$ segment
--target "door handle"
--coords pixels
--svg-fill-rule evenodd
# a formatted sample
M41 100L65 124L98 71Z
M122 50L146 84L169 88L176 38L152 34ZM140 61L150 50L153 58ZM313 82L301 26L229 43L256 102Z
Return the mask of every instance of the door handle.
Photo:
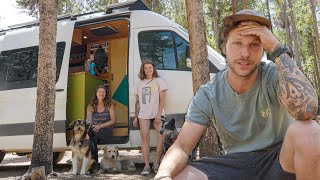
M63 92L65 90L63 89L57 89L54 91L59 92Z

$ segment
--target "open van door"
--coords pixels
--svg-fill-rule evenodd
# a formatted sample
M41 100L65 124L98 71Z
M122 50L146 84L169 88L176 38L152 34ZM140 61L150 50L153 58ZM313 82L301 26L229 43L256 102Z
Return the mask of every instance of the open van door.
M34 126L36 109L37 87L37 74L39 42L39 28L36 21L31 24L18 27L13 27L17 30L11 31L7 31L0 40L1 61L0 62L0 151L10 152L28 152L32 151ZM58 34L56 39L57 43L56 76L56 96L55 109L54 132L54 139L53 144L54 150L58 148L66 147L65 123L66 119L66 104L67 92L68 70L71 43L74 26L74 21L58 22L57 29Z

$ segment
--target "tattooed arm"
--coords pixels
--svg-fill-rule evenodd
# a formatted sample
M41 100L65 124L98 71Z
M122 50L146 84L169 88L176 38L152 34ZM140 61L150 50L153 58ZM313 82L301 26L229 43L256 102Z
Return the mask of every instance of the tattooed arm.
M284 53L275 59L276 64L279 77L279 100L288 110L291 116L298 120L309 120L316 114L318 101L316 93L310 82L308 80L303 74L288 54ZM240 35L251 35L258 36L264 49L269 52L273 52L279 43L278 40L266 26L263 26L251 21L244 21L246 22L241 22L239 28L236 30L242 34Z
M276 64L279 77L279 101L287 108L289 113L293 117L297 120L310 120L316 114L317 110L317 103L318 105L317 95L315 90L309 81L300 70L298 67L286 52L275 59Z
M139 97L136 93L135 95L136 99L135 106L135 115L134 119L133 124L134 127L138 127L138 118L140 107L139 101Z
M139 96L137 95L135 95L136 99L135 106L135 117L138 117L140 108L139 100Z

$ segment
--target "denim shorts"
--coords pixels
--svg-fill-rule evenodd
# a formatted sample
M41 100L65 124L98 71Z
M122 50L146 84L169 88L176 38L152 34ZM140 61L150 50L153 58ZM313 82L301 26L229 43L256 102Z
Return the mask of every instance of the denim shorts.
M296 180L295 174L284 171L281 166L279 160L279 156L282 143L278 143L268 150L263 150L251 152L237 153L219 156L211 158L202 158L198 160L194 161L188 164L198 169L206 174L209 180Z

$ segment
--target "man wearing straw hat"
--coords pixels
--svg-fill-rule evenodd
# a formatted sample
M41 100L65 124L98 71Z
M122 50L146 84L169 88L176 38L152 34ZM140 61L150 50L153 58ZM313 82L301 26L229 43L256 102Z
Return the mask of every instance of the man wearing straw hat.
M209 82L201 87L192 100L189 106L185 121L178 138L166 154L154 179L186 179L246 179L286 180L291 179L320 179L320 125L312 120L317 110L317 95L311 84L292 60L291 50L279 42L270 30L271 22L262 15L255 11L246 9L225 18L224 23L222 49L226 56L227 69L220 72ZM213 121L218 133L223 149L223 155L210 158L202 158L187 164L189 155L197 143L206 128L208 121ZM271 63L260 62L265 51L271 53Z

